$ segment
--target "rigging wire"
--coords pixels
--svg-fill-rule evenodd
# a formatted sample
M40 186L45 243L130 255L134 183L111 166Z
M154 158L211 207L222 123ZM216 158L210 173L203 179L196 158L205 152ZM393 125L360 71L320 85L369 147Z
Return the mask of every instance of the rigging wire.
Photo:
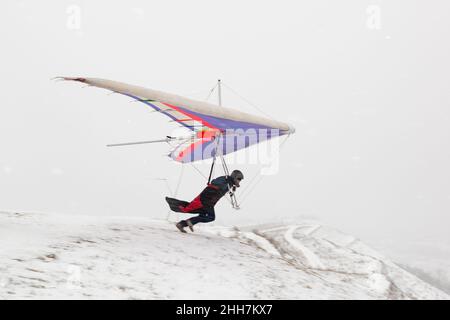
M216 83L214 87L210 90L208 95L204 100L204 101L208 101L211 96L217 87L218 85L218 83Z
M264 176L265 175L260 175L257 172L256 174L251 180L249 185L242 191L241 200L241 206L248 197L254 190L259 183L263 180ZM281 142L280 146L280 150L281 150L290 136L290 135L291 134L287 135L285 139ZM259 176L259 178L255 184L250 188L251 184L255 181L255 179Z
M204 178L207 179L209 178L201 172L200 169L198 169L192 162L188 163Z
M235 90L226 84L222 82L223 87L224 86L241 99L251 106L264 115L268 117L273 120L275 120L274 118L265 112L255 104L250 101L241 95Z
M186 166L182 165L181 166L180 174L179 176L177 185L174 192L174 197L177 197L180 185L181 185L181 180L183 176L184 172L184 167Z
M211 166L209 175L208 180L208 185L211 181L211 179L215 171L215 165L217 157L217 152L220 142L221 135L219 135L215 140L215 147L213 160Z
M229 200L227 196L226 198L231 204L234 210L235 209L240 209L235 193L231 191L230 187L228 187L230 194L230 198ZM230 176L229 169L224 158L223 151L222 147L221 149L220 147L220 151L219 155L225 175L228 178ZM217 154L217 149L218 145L216 148L216 156ZM220 140L220 137L223 135L220 135L219 138Z
M181 165L181 168L178 180L174 193L172 195L173 198L176 198L179 190L180 184L181 186L181 182L184 172L184 165ZM171 215L171 211L169 208L166 218L166 220L169 221L170 213Z

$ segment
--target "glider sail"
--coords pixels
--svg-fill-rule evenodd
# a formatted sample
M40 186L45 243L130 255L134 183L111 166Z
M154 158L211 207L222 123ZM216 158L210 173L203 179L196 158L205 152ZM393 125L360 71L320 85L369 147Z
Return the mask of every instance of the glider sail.
M215 157L218 152L223 155L242 149L254 144L276 137L294 133L295 129L288 124L263 117L253 115L229 108L221 107L208 103L194 100L175 95L141 87L104 79L63 77L62 80L77 81L92 86L109 90L129 97L145 104L157 112L165 115L175 122L187 128L193 132L192 137L185 140L168 155L177 162L187 163Z

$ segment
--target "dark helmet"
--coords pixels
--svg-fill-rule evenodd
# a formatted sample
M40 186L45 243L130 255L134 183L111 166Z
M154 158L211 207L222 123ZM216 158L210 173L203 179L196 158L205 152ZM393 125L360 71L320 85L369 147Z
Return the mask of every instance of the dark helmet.
M243 173L242 172L238 170L234 170L231 174L230 176L232 179L235 186L240 187L240 181L244 179Z

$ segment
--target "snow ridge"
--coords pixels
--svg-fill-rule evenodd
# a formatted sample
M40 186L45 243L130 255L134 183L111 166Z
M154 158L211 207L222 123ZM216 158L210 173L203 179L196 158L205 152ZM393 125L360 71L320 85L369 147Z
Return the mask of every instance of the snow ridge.
M166 221L137 218L114 218L12 213L0 213L0 299L181 299L449 299L448 295L424 282L392 263L357 239L311 221L289 225L253 226L242 228L231 228L207 225L197 225L195 233L182 234Z

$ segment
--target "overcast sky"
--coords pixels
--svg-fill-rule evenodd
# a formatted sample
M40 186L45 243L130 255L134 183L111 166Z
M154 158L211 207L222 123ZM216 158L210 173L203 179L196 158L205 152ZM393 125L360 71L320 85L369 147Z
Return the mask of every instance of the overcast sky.
M225 200L216 209L219 223L259 222L313 215L330 225L363 237L398 235L405 238L427 236L449 241L450 175L450 61L450 4L446 0L422 1L338 1L326 0L292 1L123 1L121 5L110 1L19 1L5 0L0 11L1 65L0 152L0 210L101 215L136 215L165 219L168 210L163 197L169 194L165 179L173 191L182 168L163 155L170 149L164 144L115 149L105 148L107 143L156 139L172 133L176 126L166 118L125 97L71 83L51 82L53 76L88 76L116 80L204 100L218 78L272 117L295 125L297 132L286 143L281 151L279 173L264 178L246 198L240 212L233 211ZM186 166L178 196L189 201L203 188L205 181L191 166ZM262 114L224 87L223 104L251 113ZM257 166L238 165L247 177L244 186L258 171ZM199 165L198 169L207 174L208 165Z

